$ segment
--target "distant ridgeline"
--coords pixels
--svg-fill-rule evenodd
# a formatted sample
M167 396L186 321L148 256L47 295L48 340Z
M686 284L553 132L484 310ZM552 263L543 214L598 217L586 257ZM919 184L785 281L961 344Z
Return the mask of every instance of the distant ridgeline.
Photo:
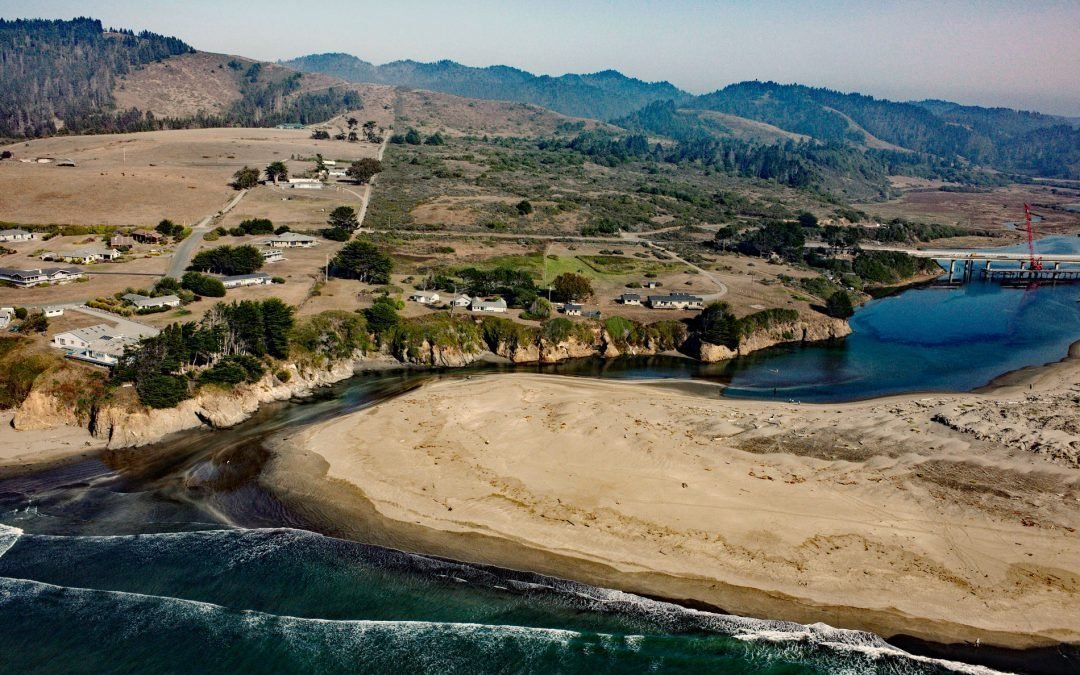
M335 76L353 82L372 82L426 89L469 97L527 102L565 114L612 121L633 131L679 140L687 159L717 158L717 165L760 164L766 167L761 176L795 185L814 180L806 171L812 164L817 172L868 172L874 175L902 174L945 179L977 185L993 184L1004 179L974 169L976 165L1010 173L1051 178L1080 179L1080 133L1075 120L1032 112L970 106L941 101L900 103L820 88L752 81L736 84L696 98L666 82L648 83L611 71L586 75L538 76L506 66L475 68L448 61L429 63L400 61L378 66L346 54L318 54L281 62L289 68ZM722 114L771 125L776 132L806 136L802 144L780 134L770 139L740 137L722 120ZM788 147L766 158L764 152L747 148L778 143Z
M117 110L113 93L118 79L147 64L196 51L181 40L144 31L137 34L128 30L105 30L98 19L79 18L72 20L0 20L0 137L34 137L62 133L99 133L141 131L168 128L232 126L266 126L289 122L307 123L324 120L347 109L360 107L360 96L353 90L328 89L296 95L303 74L293 73L280 77L264 77L259 64L246 64L235 73L241 97L220 114L198 114L188 118L160 118L140 109Z
M472 98L516 101L534 104L568 115L604 120L622 117L656 100L685 100L693 97L667 82L648 83L611 70L586 75L570 74L557 77L539 76L508 66L472 67L446 60L430 64L407 60L377 66L349 54L334 53L303 56L280 64L297 70L325 74L353 82L377 83L431 90Z

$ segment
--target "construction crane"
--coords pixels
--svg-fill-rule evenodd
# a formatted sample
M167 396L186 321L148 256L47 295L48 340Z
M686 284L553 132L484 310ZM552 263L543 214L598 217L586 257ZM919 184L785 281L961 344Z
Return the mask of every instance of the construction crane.
M1025 203L1024 205L1027 240L1029 252L1030 264L1029 270L1039 271L1043 270L1041 257L1037 258L1035 254L1032 218L1029 205Z

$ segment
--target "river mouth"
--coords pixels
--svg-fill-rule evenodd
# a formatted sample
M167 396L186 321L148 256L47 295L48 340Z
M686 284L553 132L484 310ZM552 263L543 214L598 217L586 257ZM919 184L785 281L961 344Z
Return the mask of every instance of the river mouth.
M856 334L834 344L780 347L732 363L710 365L671 356L579 361L549 366L478 365L454 371L403 370L364 374L322 390L309 400L266 405L247 421L227 431L192 431L146 448L117 450L30 473L0 478L0 523L23 531L14 544L0 546L0 577L12 586L6 598L38 597L36 604L9 604L0 611L0 624L30 647L47 648L9 622L14 611L59 607L60 616L81 616L69 589L97 589L105 593L91 596L99 622L106 607L148 618L166 610L115 593L175 598L182 616L213 615L214 626L247 644L230 616L192 601L267 613L245 617L246 624L264 626L251 648L267 650L270 636L296 631L330 650L330 639L308 624L292 624L279 617L303 616L292 603L307 599L309 608L338 606L323 596L298 594L287 570L307 548L330 552L301 563L317 569L352 569L352 583L408 590L387 594L394 602L382 605L368 597L353 599L368 610L363 617L346 607L329 617L312 608L308 618L329 621L411 621L408 631L441 644L492 644L446 634L436 623L528 626L530 630L569 631L575 635L536 633L545 650L566 649L573 659L529 661L515 645L511 654L489 647L498 665L522 663L573 670L633 662L635 652L690 671L716 666L715 654L727 654L735 671L757 662L786 673L844 668L866 671L943 672L949 667L890 654L866 656L886 648L871 633L816 633L809 627L783 622L725 624L719 634L692 611L649 606L678 620L641 619L633 604L609 604L608 591L548 577L401 553L392 549L425 550L414 536L375 530L377 518L364 518L347 528L341 516L300 497L270 490L263 479L275 456L266 440L293 435L308 426L364 409L439 379L509 372L528 372L642 381L699 395L832 402L929 389L969 391L1014 368L1061 360L1079 333L1075 287L1048 287L1030 290L979 287L955 290L919 289L915 298L902 294L872 303L855 318ZM895 643L922 655L1034 672L1071 672L1080 656L1075 646L1019 651L943 645L902 638ZM178 570L210 563L221 547L273 562L257 572L232 558L213 564L262 576L262 587L222 581L221 595L200 595L200 585L215 589L214 581L164 583L170 564ZM97 577L63 570L87 567L64 556L109 539L118 547L97 553ZM424 647L413 641L392 653L404 664ZM456 608L481 607L475 614L440 614L439 603ZM133 576L142 586L113 576L110 565ZM614 662L589 660L605 645ZM381 544L339 544L320 535ZM390 646L403 629L380 626L396 636L379 638ZM183 556L162 535L181 537ZM199 663L194 651L177 649L177 656ZM169 646L150 634L145 638L167 654ZM208 629L202 624L182 623L193 635ZM406 613L407 599L428 598ZM904 341L891 339L889 331L904 329ZM649 648L633 652L639 634ZM908 331L916 317L926 330ZM335 665L311 660L306 667ZM514 643L501 633L495 642ZM40 621L57 621L46 611Z

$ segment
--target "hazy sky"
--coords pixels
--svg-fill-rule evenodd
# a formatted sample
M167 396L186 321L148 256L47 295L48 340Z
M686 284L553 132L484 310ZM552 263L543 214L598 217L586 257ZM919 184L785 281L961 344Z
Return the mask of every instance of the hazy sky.
M177 35L200 50L233 53L271 61L316 52L342 51L376 63L409 58L424 61L450 59L471 65L507 64L537 73L592 72L610 67L644 80L667 80L696 94L749 78L803 83L897 99L942 98L971 104L1002 105L1080 117L1080 0L771 0L731 0L603 1L599 0L463 1L385 0L381 2L311 2L268 0L0 0L0 17L70 18L80 14L100 18L105 24Z

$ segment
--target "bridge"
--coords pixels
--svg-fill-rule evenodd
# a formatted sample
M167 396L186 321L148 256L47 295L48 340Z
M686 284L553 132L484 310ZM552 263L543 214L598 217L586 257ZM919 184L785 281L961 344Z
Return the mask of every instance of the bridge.
M907 247L875 245L862 247L867 251L887 251L904 253L913 257L942 261L952 280L957 274L958 267L962 275L962 280L966 281L977 276L983 279L1008 282L1063 281L1080 281L1080 254L1036 254L1036 258L1041 261L1042 269L1032 269L1029 254L1025 252L981 251L946 249L916 249ZM827 248L827 245L814 242L806 245L811 248Z

